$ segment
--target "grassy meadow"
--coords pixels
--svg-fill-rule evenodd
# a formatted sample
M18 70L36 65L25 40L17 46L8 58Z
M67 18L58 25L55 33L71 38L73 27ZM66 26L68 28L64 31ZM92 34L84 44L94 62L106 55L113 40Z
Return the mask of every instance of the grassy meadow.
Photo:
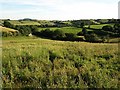
M46 30L44 29L49 29L53 31L57 29L61 30L65 33L72 33L77 34L77 33L82 31L82 28L69 27L59 27L61 28L56 27L50 28L52 27L48 28L39 28L39 31Z
M102 29L102 27L108 25L113 26L115 24L99 24L97 25L91 25L90 28L98 29Z
M2 59L0 62L2 62L2 83L3 81L2 87L5 88L40 88L44 89L49 88L120 88L120 72L119 74L120 69L119 50L118 43L120 42L118 34L114 33L120 28L119 24L113 24L110 22L104 24L96 21L90 23L90 20L85 21L83 22L88 24L82 25L83 21L77 20L79 21L56 21L36 20L22 20L0 20L0 34L2 31L2 45L0 45L2 49ZM93 39L98 40L100 35L104 34L102 39L108 40L105 42L101 42L91 43L86 40L78 40L74 40L68 41L70 40L63 41L57 36L63 36L63 35L69 39L75 38L74 35L78 38L84 38L88 35L92 35L88 37ZM49 29L47 34L43 33L45 37L38 36L34 34L36 30L36 32L41 35L42 30L47 30L45 29ZM53 39L49 38L45 39L50 33L51 30L52 32L51 36L56 34L57 39ZM106 24L113 27L107 27L106 31L102 29ZM62 30L62 34L54 33L59 28L58 32ZM89 34L87 31L94 32L93 34ZM81 31L82 35L78 35ZM87 33L88 34L84 34L86 30Z
M119 68L120 62L118 59L118 44L116 43L96 43L80 42L58 41L45 39L34 37L23 37L19 36L17 37L3 37L2 48L2 72L3 76L2 78L3 82L3 86L4 88L8 88L12 87L17 88L31 87L36 88L119 88L120 84L119 78L120 78Z
M23 21L13 20L8 22L12 23L10 24L17 25L39 25L41 24L35 21Z
M0 26L0 32L16 32L16 30L14 29L12 29Z

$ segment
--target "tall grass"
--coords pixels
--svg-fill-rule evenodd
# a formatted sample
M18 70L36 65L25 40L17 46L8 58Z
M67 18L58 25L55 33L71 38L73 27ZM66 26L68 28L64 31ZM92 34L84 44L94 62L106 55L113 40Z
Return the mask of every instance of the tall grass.
M44 88L96 88L94 87L101 88L119 88L120 84L119 78L120 78L119 70L120 66L120 62L118 59L118 44L93 43L80 42L56 41L44 39L36 38L27 38L21 39L20 37L16 38L17 39L11 38L12 39L3 38L3 44L2 48L3 50L2 59L3 87L11 88L12 87L23 88L23 87Z

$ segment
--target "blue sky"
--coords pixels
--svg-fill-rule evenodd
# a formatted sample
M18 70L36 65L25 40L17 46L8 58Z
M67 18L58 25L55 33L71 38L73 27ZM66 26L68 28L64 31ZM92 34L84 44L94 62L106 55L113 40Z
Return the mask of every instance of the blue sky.
M118 0L0 0L0 18L3 19L8 19L6 18L13 19L31 18L34 19L51 20L65 20L82 19L99 19L99 18L103 19L118 18Z

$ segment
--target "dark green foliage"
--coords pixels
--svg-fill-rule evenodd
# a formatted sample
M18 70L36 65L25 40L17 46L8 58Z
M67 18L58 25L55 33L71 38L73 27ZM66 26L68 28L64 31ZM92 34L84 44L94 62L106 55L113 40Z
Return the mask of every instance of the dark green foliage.
M38 27L36 26L28 26L22 25L24 26L20 25L16 25L15 28L17 30L22 34L20 35L26 35L24 36L31 34L29 33L33 33L37 32Z
M54 22L56 27L64 27L68 25L64 23L61 21L56 21Z
M55 52L51 51L49 51L49 59L53 64L53 61L57 58L59 58L57 54Z
M32 25L30 26L32 33L33 33L38 31L38 27L34 25Z
M83 21L80 25L81 27L82 28L83 28L85 24Z
M113 58L113 56L108 54L109 55L100 55L96 57L99 58L105 58L103 59L108 60L112 58Z
M65 33L61 30L58 29L54 31L53 34L53 39L56 39L61 40L65 37Z
M77 35L72 33L65 33L66 37L65 36L65 40L72 41L74 41L76 39Z
M72 26L76 27L80 27L80 21L71 21L72 25Z
M71 41L76 41L77 39L77 41L81 40L81 38L77 38L77 35L73 33L65 33L61 30L57 29L55 31L49 30L51 29L47 29L46 30L42 30L42 31L35 34L39 36L39 37L43 37L56 40L60 40ZM39 34L40 35L38 35L38 34Z
M111 31L113 31L113 27L108 25L107 26L103 26L102 29L102 30L107 31L113 32Z
M82 31L83 35L86 35L88 33L86 29L87 28L83 28Z
M120 37L120 24L115 24L114 27L114 32L118 33Z
M16 31L17 32L2 32L2 36L4 37L13 36L19 36L20 34L20 33Z
M73 20L72 22L71 20L72 26L80 28L81 27L82 28L86 25L90 25L95 24L90 20Z
M79 36L83 36L83 32L78 32L77 35Z
M8 21L10 20L5 20L3 24L4 26L9 28L13 28L13 25Z
M92 33L93 34L86 34L85 37L86 41L91 42L103 42L101 40L96 34Z
M40 36L47 37L47 38L51 38L53 34L53 33L54 32L49 29L44 29L46 30L42 30L40 33Z

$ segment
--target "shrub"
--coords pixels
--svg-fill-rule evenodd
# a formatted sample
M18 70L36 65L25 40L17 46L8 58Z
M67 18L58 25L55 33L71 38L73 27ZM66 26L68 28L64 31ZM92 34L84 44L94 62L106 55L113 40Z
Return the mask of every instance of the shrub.
M19 34L19 32L17 31L15 32L2 32L2 36L4 37L13 36L18 36Z
M83 36L83 32L78 32L77 35L79 36Z
M85 27L84 29L83 27L82 31L83 35L87 34L88 33Z
M103 26L102 29L102 30L107 31L113 31L113 27L109 25L105 25L107 26Z
M53 39L61 40L65 37L65 33L61 30L58 29L54 31L53 34Z
M70 41L74 41L76 39L77 35L72 33L65 33L66 37L65 39Z
M114 27L114 32L118 33L120 37L120 24L115 24Z
M46 30L43 30L39 33L41 33L41 36L48 37L48 38L52 38L53 33L54 32L49 29L44 29Z
M89 42L101 42L101 40L96 34L92 33L93 34L86 34L85 36L85 40Z

